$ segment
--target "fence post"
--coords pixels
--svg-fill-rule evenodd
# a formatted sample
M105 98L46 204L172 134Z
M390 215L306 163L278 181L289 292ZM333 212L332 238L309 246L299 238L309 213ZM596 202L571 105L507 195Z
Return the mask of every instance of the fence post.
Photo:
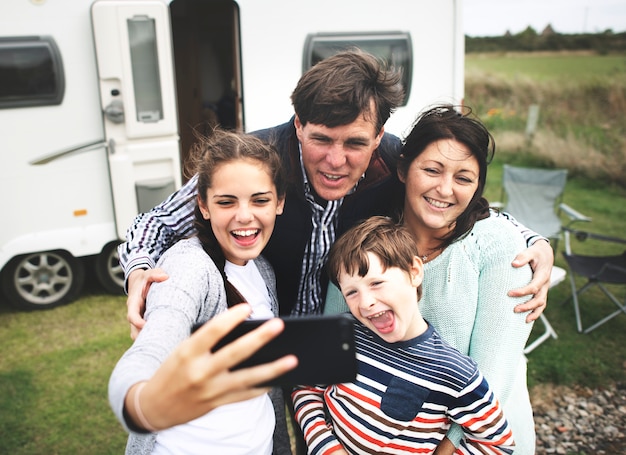
M528 145L530 145L535 134L538 122L540 108L538 104L531 104L529 108L525 133Z

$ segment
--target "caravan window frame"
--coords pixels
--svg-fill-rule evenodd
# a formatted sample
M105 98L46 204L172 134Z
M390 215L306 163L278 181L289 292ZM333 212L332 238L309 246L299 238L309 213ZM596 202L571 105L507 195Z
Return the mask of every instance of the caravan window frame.
M23 37L0 37L0 109L54 105L58 105L62 103L65 91L65 79L61 55L54 39L49 36L27 36ZM36 60L41 63L39 68L33 68L32 63ZM2 62L7 63L3 69ZM6 93L1 92L6 89Z
M305 40L303 55L303 64L302 69L303 73L319 61L336 53L353 47L357 47L376 56L390 66L398 68L402 71L402 83L404 90L404 98L400 106L406 106L410 95L413 69L413 60L412 43L410 33L392 31L388 32L324 32L308 34Z

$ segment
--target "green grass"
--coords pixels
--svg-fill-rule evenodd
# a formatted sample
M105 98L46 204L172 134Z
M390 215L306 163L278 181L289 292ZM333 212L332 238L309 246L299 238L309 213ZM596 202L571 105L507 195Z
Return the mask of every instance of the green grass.
M599 55L584 53L557 54L553 53L509 53L496 55L490 54L467 54L465 59L466 71L470 73L477 71L504 75L508 78L527 77L540 81L556 80L560 81L573 79L579 82L587 80L610 78L616 75L623 75L626 71L626 57L622 55ZM580 64L583 59L585 64Z
M51 310L30 312L14 311L4 304L0 306L0 344L3 348L0 364L0 453L15 454L122 454L127 436L109 408L107 396L108 378L115 363L121 354L130 344L128 325L125 321L125 298L102 295L87 295L74 303Z

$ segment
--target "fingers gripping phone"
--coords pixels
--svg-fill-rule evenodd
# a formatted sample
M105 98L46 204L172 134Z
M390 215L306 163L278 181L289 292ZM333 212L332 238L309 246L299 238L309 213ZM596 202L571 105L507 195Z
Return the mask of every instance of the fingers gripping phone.
M354 334L354 319L346 314L341 315L290 317L282 317L286 327L277 337L261 348L249 358L236 366L234 370L267 363L289 354L297 355L299 366L263 385L284 386L343 383L353 381L356 376L356 364ZM261 325L266 320L247 320L234 329L215 345L213 352L217 350ZM194 332L201 324L196 324L193 328Z

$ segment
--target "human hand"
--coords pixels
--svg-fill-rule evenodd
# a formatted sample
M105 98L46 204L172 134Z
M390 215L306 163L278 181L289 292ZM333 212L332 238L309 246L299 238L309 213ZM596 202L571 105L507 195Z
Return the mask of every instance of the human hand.
M221 405L246 400L266 393L270 388L258 386L296 367L298 359L293 355L287 355L275 361L258 366L231 371L234 366L249 357L283 330L284 322L276 317L213 353L212 349L220 339L249 316L251 309L248 304L234 306L225 312L218 315L198 329L192 336L181 343L163 363L148 382L135 384L129 391L125 399L126 411L137 427L142 427L135 405L138 400L142 415L154 429L163 429L186 422L203 415ZM139 387L143 387L139 400L134 399Z
M553 250L549 243L544 241L537 241L531 246L517 255L512 264L515 267L520 267L529 263L533 271L533 277L529 284L523 287L509 291L508 296L517 297L528 295L533 295L533 298L526 302L515 307L515 312L520 313L530 311L526 318L526 322L531 322L537 319L544 310L547 304L547 296L550 285L550 279L554 258Z
M440 442L438 446L433 453L433 455L453 455L456 449L456 448L452 442L446 437L444 437L444 439Z
M169 277L163 270L157 268L153 269L139 269L135 270L129 275L128 280L127 315L127 319L130 324L130 336L132 340L136 339L139 333L145 324L143 317L145 310L145 302L149 287L154 282L160 282L165 280Z

